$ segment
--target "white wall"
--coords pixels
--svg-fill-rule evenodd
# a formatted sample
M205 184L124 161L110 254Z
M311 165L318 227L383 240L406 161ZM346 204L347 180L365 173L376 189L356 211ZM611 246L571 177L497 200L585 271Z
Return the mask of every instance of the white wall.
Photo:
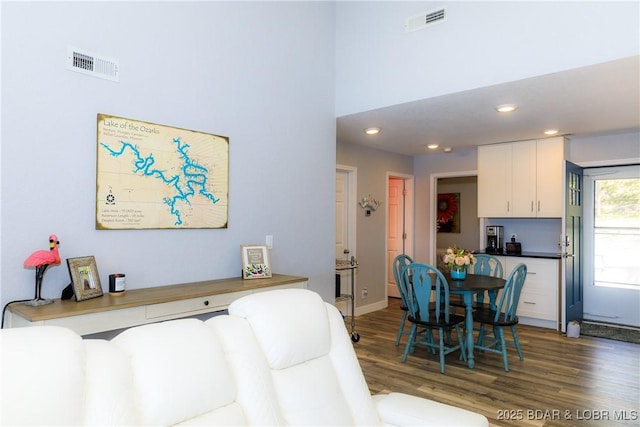
M640 43L638 32L640 17L639 2L592 1L586 2L534 1L343 1L337 4L337 115L341 116L382 107L458 92L614 60L638 54ZM420 31L406 33L404 26L406 18L443 7L448 8L446 21Z
M581 166L593 166L612 165L631 162L636 163L640 163L640 133L634 132L630 133L622 133L585 137L569 137L568 154L569 160Z
M275 273L309 276L310 286L328 300L333 299L334 273L335 116L334 3L323 2L2 2L2 146L1 302L33 297L34 270L22 267L24 259L34 250L46 248L49 234L58 234L63 264L49 269L45 275L43 297L57 297L70 280L64 261L68 257L95 255L103 289L107 289L108 273L126 272L128 289L240 276L240 244L264 242L267 233L275 236L271 260ZM222 135L230 137L229 218L228 229L95 231L96 113L103 113ZM67 45L120 59L120 83L90 77L64 69Z
M385 253L386 227L386 217L388 208L387 185L387 177L389 172L400 174L411 175L413 171L413 159L409 156L391 153L352 144L337 143L337 163L357 168L357 200L370 194L383 202L381 207L369 216L365 216L364 211L358 204L357 208L356 233L356 254L359 264L355 294L359 296L363 287L368 287L368 296L366 301L362 301L356 298L357 307L379 303L386 304L386 279L385 270L387 253Z

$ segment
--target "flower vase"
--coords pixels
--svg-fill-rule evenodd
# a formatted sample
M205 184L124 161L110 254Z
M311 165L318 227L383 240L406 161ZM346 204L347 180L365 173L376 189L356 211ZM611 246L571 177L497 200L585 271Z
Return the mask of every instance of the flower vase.
M465 266L452 266L451 269L450 274L452 279L455 280L464 280L466 277L467 271L467 267Z

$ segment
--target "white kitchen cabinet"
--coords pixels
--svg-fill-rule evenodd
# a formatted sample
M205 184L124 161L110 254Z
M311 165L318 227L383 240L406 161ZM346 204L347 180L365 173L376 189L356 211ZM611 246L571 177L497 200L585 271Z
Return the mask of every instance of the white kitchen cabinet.
M478 147L478 217L531 217L560 218L562 214L563 199L562 194L564 180L565 142L563 137L489 145Z
M521 323L549 328L558 330L559 324L559 296L560 292L559 259L554 259L519 257L506 256L505 261L505 279L516 265L520 263L527 265L527 275L520 298L517 313Z
M512 216L510 203L512 188L512 172L511 168L512 160L512 148L510 144L497 144L478 147L477 162L478 175L477 180L478 198L478 217L507 217Z
M516 217L532 217L536 216L536 211L535 207L537 184L536 178L537 160L537 141L525 141L512 143L512 168L513 172L511 177L512 183L512 192L511 197L512 205L511 216Z
M565 178L565 173L566 145L563 137L538 140L536 146L536 156L537 160L536 167L536 191L537 197L536 216L548 218L561 218L564 204L563 193Z

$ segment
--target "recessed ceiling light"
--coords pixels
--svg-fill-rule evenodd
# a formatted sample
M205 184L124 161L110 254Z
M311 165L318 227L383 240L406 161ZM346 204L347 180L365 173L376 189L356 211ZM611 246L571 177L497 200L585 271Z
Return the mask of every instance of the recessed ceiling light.
M547 129L549 130L545 130L544 133L546 135L555 135L560 131L556 129Z
M435 149L439 147L439 145L437 144L431 144L427 145L427 148L430 149Z
M380 133L381 131L381 129L372 127L373 128L366 128L364 131L365 134L370 135L376 135Z
M446 147L442 150L447 153L452 151L452 148L450 147Z
M501 104L503 105L498 105L495 110L501 113L508 113L517 110L518 106L514 104Z

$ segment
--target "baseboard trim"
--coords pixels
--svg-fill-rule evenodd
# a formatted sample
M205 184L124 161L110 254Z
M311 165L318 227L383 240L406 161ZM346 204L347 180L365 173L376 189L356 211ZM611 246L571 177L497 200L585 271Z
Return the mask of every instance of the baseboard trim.
M383 309L388 307L388 302L385 298L385 300L376 302L368 305L360 306L355 308L355 312L356 316L364 315L365 314Z
M548 329L559 330L557 322L553 321L526 317L518 315L519 323L526 325L534 326Z

